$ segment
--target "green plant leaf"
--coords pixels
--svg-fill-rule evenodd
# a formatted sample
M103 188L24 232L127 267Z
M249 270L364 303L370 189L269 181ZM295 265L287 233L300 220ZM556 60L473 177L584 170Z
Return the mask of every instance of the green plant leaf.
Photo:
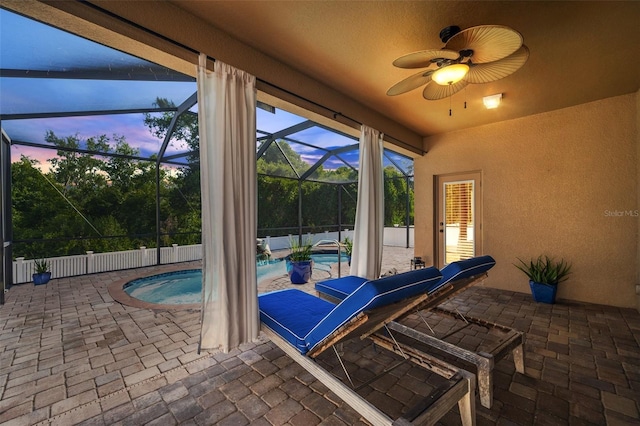
M44 259L34 259L34 264L36 273L45 273L49 271L49 267L48 262Z
M523 272L532 281L545 284L556 285L561 282L566 281L571 271L571 264L562 259L556 261L552 258L546 255L540 255L537 259L533 259L528 263L524 262L522 259L518 258L519 264L514 264L514 266Z
M290 237L290 252L289 259L294 262L301 261L306 261L311 260L312 246L311 239L309 238L304 242L301 245L296 237Z

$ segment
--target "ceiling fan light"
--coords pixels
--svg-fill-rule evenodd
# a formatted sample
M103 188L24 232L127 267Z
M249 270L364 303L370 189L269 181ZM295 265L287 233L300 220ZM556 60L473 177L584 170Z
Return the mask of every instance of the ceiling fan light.
M431 79L437 83L437 84L445 86L457 83L465 77L469 70L469 66L465 64L455 64L440 68L432 74Z
M493 109L497 108L500 104L501 103L502 93L497 94L483 97L483 103L486 109Z

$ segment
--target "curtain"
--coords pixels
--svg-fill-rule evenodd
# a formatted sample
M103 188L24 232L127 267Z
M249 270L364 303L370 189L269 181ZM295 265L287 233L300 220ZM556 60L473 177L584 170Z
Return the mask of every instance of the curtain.
M200 54L197 79L202 212L203 280L200 349L218 349L227 352L240 344L257 338L259 331L259 319L257 301L256 255L257 220L256 195L257 180L256 169L256 100L255 77L219 61L214 62L214 73L206 69L206 55Z
M384 209L383 152L382 134L378 131L367 126L363 125L361 129L361 134L359 144L359 158L358 193L353 246L350 274L371 279L380 277L383 245Z

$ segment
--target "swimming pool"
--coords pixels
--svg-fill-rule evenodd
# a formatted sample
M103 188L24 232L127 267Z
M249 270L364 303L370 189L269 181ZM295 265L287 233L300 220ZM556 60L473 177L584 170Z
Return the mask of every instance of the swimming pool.
M125 284L124 289L125 293L135 298L146 302L160 304L183 304L196 303L201 300L202 280L202 273L201 269L186 270L170 272L137 279Z
M123 287L124 292L130 296L143 301L156 304L192 304L201 302L202 282L202 269L190 269L159 274L133 280L127 283ZM258 281L265 279L287 274L285 259L279 259L266 264L257 265L257 277ZM329 271L332 263L337 263L339 257L335 253L314 253L312 257L314 261L314 268ZM346 255L341 255L341 261L346 261Z

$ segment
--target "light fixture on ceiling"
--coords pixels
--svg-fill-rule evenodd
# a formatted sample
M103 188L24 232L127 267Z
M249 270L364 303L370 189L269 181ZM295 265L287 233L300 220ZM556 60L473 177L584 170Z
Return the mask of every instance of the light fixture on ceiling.
M502 93L497 94L483 97L483 103L486 109L494 109L498 107L500 105L502 97Z
M440 68L431 75L431 79L440 85L445 86L451 85L456 83L463 79L467 74L469 70L469 66L462 63L458 63Z
M443 29L439 35L445 46L413 52L402 56L393 61L393 65L400 68L411 69L423 68L418 73L408 76L388 89L387 95L395 97L423 86L422 95L427 100L438 100L450 97L470 84L483 84L499 80L513 74L527 62L530 50L523 44L523 37L519 32L502 25L480 25L462 30L456 26L450 26ZM446 74L456 71L457 76L452 77Z

